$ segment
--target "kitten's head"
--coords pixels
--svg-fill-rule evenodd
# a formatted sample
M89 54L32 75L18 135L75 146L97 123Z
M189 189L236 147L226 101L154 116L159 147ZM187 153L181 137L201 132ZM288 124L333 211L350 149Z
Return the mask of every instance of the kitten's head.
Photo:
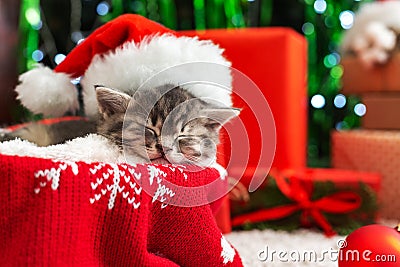
M132 97L124 93L103 87L97 87L96 91L101 117L98 127L98 133L109 138L117 144L123 145L125 154L140 162L146 162L150 161L160 162L160 159L166 159L169 163L180 164L192 164L206 166L216 161L216 146L219 141L219 131L223 124L239 114L239 110L228 108L219 108L194 97L185 90L179 87L166 91L160 88L138 92Z

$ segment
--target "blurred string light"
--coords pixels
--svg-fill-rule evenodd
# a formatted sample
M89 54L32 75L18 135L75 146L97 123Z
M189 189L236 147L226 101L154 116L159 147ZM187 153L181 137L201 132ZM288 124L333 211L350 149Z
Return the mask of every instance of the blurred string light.
M340 61L340 55L338 53L334 52L324 57L324 63L325 67L330 68L331 68L337 65Z
M366 106L364 104L360 103L358 105L357 103L354 107L354 112L356 115L361 117L365 115L366 113Z
M347 100L346 102L346 98L343 94L339 94L335 96L334 101L334 106L337 108L343 108L346 104Z
M61 63L66 57L64 54L58 54L54 57L54 61L57 65Z
M343 67L339 65L335 65L337 66L332 67L330 72L330 76L335 79L340 79L342 77L343 73Z
M110 7L108 3L104 1L102 2L101 2L97 5L96 10L97 14L101 16L104 16L108 14L110 9Z
M44 53L40 50L37 50L33 51L32 55L32 59L37 62L38 62L42 61L44 57Z
M343 29L349 29L353 26L354 22L354 13L353 11L345 10L340 13L339 16L340 23Z
M318 94L314 95L311 99L311 103L312 107L317 108L315 109L320 109L324 107L325 105L326 100L325 100L324 96L320 95L321 94Z
M315 12L319 14L323 14L326 10L327 8L327 4L325 0L316 0L314 3L314 8Z
M314 25L312 23L308 22L307 22L303 24L302 29L303 33L306 35L310 35L314 33Z
M25 17L29 24L35 27L38 27L36 26L40 25L41 21L39 10L36 8L30 7L32 8L28 8L25 12Z

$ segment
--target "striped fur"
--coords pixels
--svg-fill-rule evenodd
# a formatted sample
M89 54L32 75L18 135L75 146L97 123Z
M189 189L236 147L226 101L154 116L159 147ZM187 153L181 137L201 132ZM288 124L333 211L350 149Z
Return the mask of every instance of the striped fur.
M110 139L124 149L125 155L135 162L148 162L162 158L171 163L182 164L192 164L206 166L216 161L216 146L219 141L219 132L221 125L234 116L238 115L238 111L234 109L216 108L209 103L196 98L186 90L170 85L164 85L157 88L137 91L133 97L117 91L103 87L97 87L96 92L101 118L98 124L98 133Z

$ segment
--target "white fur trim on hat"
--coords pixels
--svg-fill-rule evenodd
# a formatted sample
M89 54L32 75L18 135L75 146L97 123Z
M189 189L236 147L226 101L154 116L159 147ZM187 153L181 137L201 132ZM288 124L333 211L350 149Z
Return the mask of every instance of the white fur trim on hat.
M20 83L15 90L18 94L17 99L19 99L23 105L31 111L38 114L40 113L46 116L61 116L68 111L75 112L79 107L77 90L71 82L71 78L64 73L57 73L49 68L39 64L37 67L19 76Z
M171 67L186 63L199 62L215 63L226 67L227 68L220 68L217 74L209 69L201 69L201 63L199 68L189 68L187 72L197 72L209 77L211 81L215 81L224 88L210 85L206 85L182 86L198 97L207 97L220 103L227 106L232 106L231 95L232 79L229 66L232 64L223 57L223 49L210 41L202 41L195 37L176 37L169 34L165 34L160 36L155 36L144 39L141 43L137 44L133 42L129 42L116 49L114 52L103 55L96 55L81 80L81 84L83 88L83 93L85 112L87 116L94 117L97 113L97 103L94 89L94 85L102 85L120 90L127 93L132 94L148 79L159 72ZM188 73L183 72L162 78L158 83L171 83L179 85L187 81L187 77Z

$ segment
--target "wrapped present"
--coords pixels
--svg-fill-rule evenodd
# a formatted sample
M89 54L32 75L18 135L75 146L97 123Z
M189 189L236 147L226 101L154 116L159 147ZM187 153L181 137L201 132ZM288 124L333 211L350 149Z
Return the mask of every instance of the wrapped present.
M362 95L362 102L366 105L367 109L366 114L362 118L362 124L363 128L368 129L400 129L400 118L394 115L396 114L400 114L400 93L393 92L395 93L370 93Z
M380 174L373 173L358 172L334 169L305 169L301 170L286 170L280 171L274 170L270 172L270 176L259 190L251 194L251 202L241 205L232 205L232 227L250 228L269 228L291 230L301 227L317 226L329 236L337 233L346 234L363 225L373 223L377 216L377 195L380 185Z
M356 56L344 56L341 62L344 69L343 78L343 93L350 94L360 94L368 92L381 92L400 91L400 77L398 74L400 71L400 53L395 53L386 64L380 65L375 65L369 68L365 67Z
M360 171L368 171L379 172L382 176L382 188L380 197L381 207L381 215L387 218L400 219L400 203L397 198L400 194L400 185L399 181L400 173L399 169L400 165L400 131L366 130L353 130L349 131L336 131L332 133L332 165L336 168L342 168Z

